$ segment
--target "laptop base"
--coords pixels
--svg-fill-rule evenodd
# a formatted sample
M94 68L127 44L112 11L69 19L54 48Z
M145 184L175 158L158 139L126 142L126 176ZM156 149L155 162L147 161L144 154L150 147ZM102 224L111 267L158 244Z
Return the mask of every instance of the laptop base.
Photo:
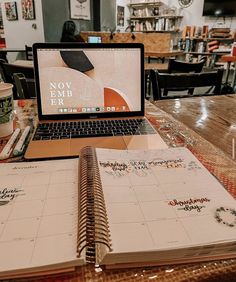
M68 157L79 156L81 149L86 146L92 146L98 148L123 149L158 149L167 148L167 146L158 134L152 134L150 135L122 136L106 137L83 138L79 139L48 140L36 141L31 141L28 147L24 157L28 160L39 159L43 159L63 157Z

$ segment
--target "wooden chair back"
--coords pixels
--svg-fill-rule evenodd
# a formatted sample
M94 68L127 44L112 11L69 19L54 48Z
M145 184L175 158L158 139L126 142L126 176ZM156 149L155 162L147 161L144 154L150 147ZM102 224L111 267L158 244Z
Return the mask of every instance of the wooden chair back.
M175 73L171 74L167 73L160 73L155 70L150 70L150 82L151 80L153 99L155 100L175 98L181 98L193 96L198 96L209 95L213 94L216 95L221 94L221 88L223 73L223 69L217 69L219 70L209 72L193 73ZM195 95L183 94L179 94L179 91L183 91L189 88L195 89L197 88L203 91ZM169 95L171 91L178 91L177 94ZM204 89L200 89L200 87L204 87ZM205 87L208 87L207 91Z
M171 58L168 63L168 73L177 73L175 72L184 73L188 73L192 72L197 73L201 72L206 61L206 57L204 57L198 62L194 62L196 63L181 61Z
M196 63L182 61L176 60L171 58L168 63L168 68L167 72L170 73L200 73L202 70L207 58L205 57L204 57L198 62L194 62ZM194 88L191 88L187 89L189 94L193 94L194 90ZM168 95L168 93L166 89L165 91L165 95ZM177 89L176 90L177 92Z

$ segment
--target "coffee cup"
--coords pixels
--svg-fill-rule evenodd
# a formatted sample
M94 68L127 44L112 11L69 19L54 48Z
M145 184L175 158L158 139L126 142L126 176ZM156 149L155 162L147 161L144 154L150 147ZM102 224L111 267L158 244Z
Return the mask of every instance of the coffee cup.
M13 85L9 83L0 83L0 137L4 137L9 135L13 133L13 106L14 108L13 101L13 93L12 91Z

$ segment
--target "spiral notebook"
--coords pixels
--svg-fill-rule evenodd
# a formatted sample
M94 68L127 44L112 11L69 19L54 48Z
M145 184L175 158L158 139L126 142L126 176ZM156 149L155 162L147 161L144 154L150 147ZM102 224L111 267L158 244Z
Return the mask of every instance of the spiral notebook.
M48 273L71 271L77 266L90 263L111 268L169 264L209 260L223 258L231 258L236 256L236 204L234 199L224 188L186 148L173 148L158 150L139 150L127 151L108 149L95 149L86 146L82 151L80 159L70 159L36 162L1 164L0 169L0 262L0 278L40 275Z

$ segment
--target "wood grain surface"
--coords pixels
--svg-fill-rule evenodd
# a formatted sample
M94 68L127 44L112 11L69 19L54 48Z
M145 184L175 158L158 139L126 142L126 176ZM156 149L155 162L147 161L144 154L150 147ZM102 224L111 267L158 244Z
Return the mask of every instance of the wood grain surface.
M223 96L200 97L179 99L161 100L152 104L147 100L145 104L146 115L158 131L162 131L162 136L174 143L171 137L170 131L166 131L168 124L172 124L173 127L186 137L189 136L192 141L187 146L195 155L207 168L226 188L236 199L236 162L232 161L230 152L231 146L232 136L236 136L236 95L221 95ZM49 275L38 277L28 277L20 279L13 279L14 281L25 282L31 281L38 282L50 282L54 281L73 282L112 282L131 281L136 282L158 281L162 282L211 281L235 281L236 273L236 258L227 260L218 260L210 262L161 266L147 267L113 270L104 269L97 267L96 269L92 264L80 267L72 273ZM15 125L23 129L27 125L35 126L37 122L36 100L19 100L14 102L16 117ZM2 145L6 144L7 138L0 138L0 152ZM22 161L22 159L12 159L8 161ZM227 151L230 158L222 151ZM166 123L166 128L162 126Z
M231 95L225 95L206 97L198 97L179 99L160 100L153 102L157 107L170 114L177 120L181 122L196 132L202 137L223 151L227 156L232 157L232 138L235 138L235 144L236 142L236 93Z
M102 42L105 43L143 43L145 47L145 52L165 52L169 51L170 47L171 33L166 32L166 33L153 32L147 33L143 33L139 32L135 33L128 32L122 33L123 32L118 33L118 32L112 34L112 39L111 37L111 33L109 32L93 32L87 31L89 32L82 31L84 32L80 32L80 34L87 43L88 37L89 36L93 35L94 36L101 36Z

